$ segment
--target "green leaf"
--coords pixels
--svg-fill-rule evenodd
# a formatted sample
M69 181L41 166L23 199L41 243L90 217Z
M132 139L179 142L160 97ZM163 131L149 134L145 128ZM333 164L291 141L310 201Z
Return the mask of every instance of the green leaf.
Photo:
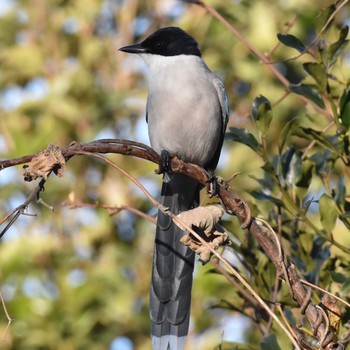
M277 36L278 40L283 44L286 46L291 47L295 49L301 53L303 53L307 50L305 46L301 40L293 35L289 34L284 34L278 33Z
M317 105L323 109L325 109L325 106L321 96L320 95L317 91L317 90L312 87L308 85L302 84L297 85L291 84L289 87L290 91L303 96L307 98L309 100L313 102Z
M296 323L296 321L292 311L288 308L285 308L284 311L285 316L289 323L292 327L295 327Z
M304 261L300 258L296 256L291 255L291 259L293 263L294 264L295 264L298 269L298 270L302 271L306 270L306 265ZM303 241L302 245L304 243Z
M227 132L227 137L232 139L234 141L244 144L249 147L254 151L257 153L259 152L259 144L255 137L245 129L238 128L232 127L228 133Z
M264 133L268 130L272 119L272 110L270 101L265 97L261 95L257 97L256 97L253 103L252 110L252 114L255 121L257 125L258 129Z
M308 159L307 159L303 161L301 165L301 176L297 182L296 185L299 187L307 189L310 185L312 180L312 171L314 167L314 162Z
M334 146L333 145L322 132L309 128L297 127L299 128L294 129L292 134L309 140L316 140L319 145L334 152L336 152L336 150ZM320 155L322 156L322 160L320 161L325 161L325 156L327 155Z
M315 198L313 196L310 200L306 201L303 207L303 211L305 215L306 215L312 203L313 204L317 202L313 199Z
M303 64L303 67L306 72L314 78L317 83L319 88L320 88L321 92L324 92L326 90L328 82L327 78L327 74L324 67L321 64L313 62L308 62Z
M332 165L336 158L336 155L333 155L331 151L329 149L326 149L315 152L310 158L313 162L315 165L315 170L317 175L321 177L323 177L327 174L329 173L329 167L331 163Z
M315 26L317 32L320 32L324 26L327 22L330 17L334 12L336 10L336 6L333 4L332 4L325 9L319 13L320 14L316 17ZM334 20L334 18L333 18L324 30L327 30L330 26L331 24Z
M337 58L343 49L344 49L348 42L348 40L346 40L347 36L348 36L349 28L348 26L345 26L341 29L338 40L330 46L327 55L328 60L330 61L329 64L331 65L335 63L337 59Z
M274 160L273 158L273 163L272 163L269 161L267 161L263 164L262 169L266 171L269 175L275 175L276 172L278 167L278 157L276 156Z
M335 198L336 203L340 206L344 206L345 203L346 189L344 178L344 176L340 176L338 182L337 182Z
M213 269L210 269L206 271L205 270L205 274L216 274L221 275L221 273L217 270L215 268L211 268Z
M217 303L212 304L208 307L211 309L216 309L218 308L230 310L237 310L237 307L232 303L227 300L222 299Z
M345 297L349 296L350 288L350 278L347 278L344 282L340 291L341 295Z
M264 350L280 350L280 348L277 342L276 335L274 334L268 334L268 335L264 337L260 344L261 349Z
M337 206L335 202L332 198L325 194L324 194L320 197L319 202L319 208L321 219L321 223L325 230L329 233L334 229L335 224L338 217L338 210Z
M346 129L349 129L350 125L350 90L345 88L340 99L339 105L340 113L340 119L343 125Z
M261 179L256 177L253 175L247 175L251 178L258 182L261 187L268 190L273 191L274 187L275 187L275 183L272 176L267 172L264 173L264 178ZM274 175L274 170L273 173Z
M294 186L299 179L301 178L301 164L302 164L300 156L295 150L293 147L290 147L280 158L282 173L282 174L285 179L287 184Z
M253 197L259 200L264 200L272 202L276 204L277 206L284 207L284 205L283 201L270 195L258 190L254 190L249 192Z
M292 128L292 127L296 120L296 118L294 118L286 123L283 128L280 134L278 145L279 154L281 154L283 150L283 148L286 142L287 137Z
M343 283L345 282L347 278L344 274L334 271L329 271L331 277L334 282L339 283Z
M223 341L225 342L222 342L213 349L216 350L254 350L254 348L246 344L236 343L238 342L229 342Z

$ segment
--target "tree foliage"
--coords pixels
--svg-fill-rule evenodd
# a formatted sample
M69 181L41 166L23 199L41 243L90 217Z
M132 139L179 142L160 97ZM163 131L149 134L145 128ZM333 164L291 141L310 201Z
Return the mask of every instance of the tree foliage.
M225 178L240 172L230 183L247 202L254 216L264 218L278 235L287 259L292 261L303 279L337 295L349 303L350 259L349 179L350 73L348 40L349 6L347 2L267 1L205 1L228 21L228 25L202 6L178 1L59 0L26 2L5 0L0 6L0 154L6 159L36 152L51 143L62 146L74 141L85 142L104 137L146 141L147 135L144 115L146 88L143 62L116 51L118 47L136 42L160 26L177 25L188 31L198 40L207 64L224 80L229 95L231 118L218 173ZM0 286L9 313L14 319L1 346L5 349L120 349L131 342L134 349L149 349L148 295L154 225L133 212L123 210L112 216L109 211L93 205L128 206L152 215L156 213L151 204L133 184L110 168L92 159L76 157L69 163L64 178L49 177L42 198L56 209L53 213L40 204L31 205L27 211L38 217L21 216L0 242ZM189 348L210 349L286 349L292 347L286 335L245 291L234 286L209 264L196 269L192 305L193 330L189 338ZM309 328L286 283L279 280L274 266L254 239L243 229L235 218L225 216L224 225L230 232L233 244L222 253L278 315L276 303L280 304L289 323L303 333ZM22 182L18 169L8 168L0 172L1 199L0 217L4 217L26 197L32 186ZM153 174L154 164L128 157L112 156L114 160L157 196L160 178ZM336 314L328 313L335 335L346 335L350 309L332 299L327 303L324 292L313 290L311 297L315 304L322 302L335 308ZM4 334L7 323L5 312L0 312L0 334ZM71 210L66 202L91 204Z

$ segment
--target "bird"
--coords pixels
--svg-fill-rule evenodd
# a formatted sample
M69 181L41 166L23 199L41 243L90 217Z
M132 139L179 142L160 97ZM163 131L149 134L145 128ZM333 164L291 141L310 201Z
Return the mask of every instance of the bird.
M146 120L148 124L148 132L151 146L161 156L165 163L168 156L176 156L184 161L193 163L203 167L212 175L218 162L229 117L228 98L223 82L208 67L204 61L196 40L181 28L175 27L165 27L156 31L140 43L122 47L118 50L128 53L140 55L148 67L148 94L146 108ZM170 217L159 210L157 217L156 232L150 292L150 310L152 350L184 350L189 326L192 282L195 254L191 249L180 242L185 232L175 225ZM160 203L175 215L199 206L199 194L203 186L195 180L183 174L174 174L166 168L163 174Z

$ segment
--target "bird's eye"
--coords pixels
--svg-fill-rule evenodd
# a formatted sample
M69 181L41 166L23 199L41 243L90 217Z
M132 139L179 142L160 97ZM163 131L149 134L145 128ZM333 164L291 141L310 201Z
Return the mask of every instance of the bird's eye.
M162 46L161 42L156 42L155 44L156 48L161 48Z

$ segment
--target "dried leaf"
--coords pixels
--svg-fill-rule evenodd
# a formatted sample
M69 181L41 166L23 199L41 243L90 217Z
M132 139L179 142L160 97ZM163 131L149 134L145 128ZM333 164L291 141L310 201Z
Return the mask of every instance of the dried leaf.
M215 206L209 206L205 207L200 207L180 213L178 216L186 225L194 229L208 244L213 249L217 249L221 246L229 244L230 242L229 238L225 231L218 223L224 213L223 209ZM190 233L183 236L180 240L181 242L190 248L199 255L202 264L206 264L210 259L213 254L211 250L194 236ZM182 229L186 229L179 224L178 226Z
M63 156L59 147L54 145L50 144L47 149L39 152L33 157L29 165L25 165L21 171L21 175L24 176L24 180L29 182L41 177L46 180L49 175L52 171L58 176L62 176L64 172L65 168L65 159Z

